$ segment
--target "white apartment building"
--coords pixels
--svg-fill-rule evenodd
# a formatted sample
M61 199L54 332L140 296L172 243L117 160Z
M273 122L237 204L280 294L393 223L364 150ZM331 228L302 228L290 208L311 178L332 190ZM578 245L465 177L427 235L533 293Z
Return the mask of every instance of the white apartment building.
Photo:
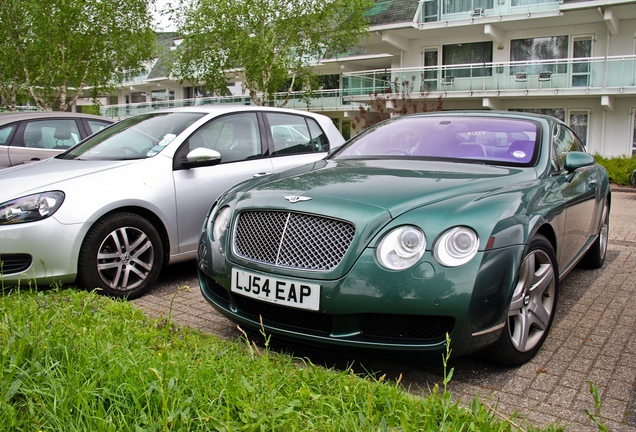
M435 99L441 96L444 110L464 109L485 110L529 110L551 114L569 123L591 151L607 156L636 154L636 0L378 0L367 15L370 21L370 36L350 53L319 61L315 66L316 73L338 75L339 87L321 90L309 106L293 99L288 106L322 112L330 116L347 137L351 132L351 119L358 114L358 104L368 102L374 92L381 92L395 82L407 82L414 87L410 97ZM232 97L196 99L198 88L182 86L172 78L161 75L160 67L154 65L145 76L139 77L118 89L117 107L103 107L103 113L115 116L164 105L185 105L193 103L251 103L240 92L240 83L235 83Z

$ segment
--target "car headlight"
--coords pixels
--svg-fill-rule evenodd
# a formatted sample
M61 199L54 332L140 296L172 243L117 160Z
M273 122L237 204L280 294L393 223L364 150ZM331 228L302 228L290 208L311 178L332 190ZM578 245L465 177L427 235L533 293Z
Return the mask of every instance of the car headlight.
M402 270L411 267L421 258L425 251L426 247L426 239L424 233L418 228L414 226L402 226L392 230L382 238L376 250L376 256L381 265L392 270Z
M449 229L442 234L436 242L434 249L434 255L437 261L443 265L449 267L455 267L466 263L472 259L477 253L479 246L479 238L475 231L467 227L460 226Z
M47 218L55 213L59 208L63 202L65 197L64 193L60 191L52 191L26 196L7 202L0 204L0 225L23 223L37 221Z
M211 235L212 233L212 240L219 240L221 236L227 228L230 218L231 211L229 206L225 206L218 211L215 216L211 216L210 220L213 221Z

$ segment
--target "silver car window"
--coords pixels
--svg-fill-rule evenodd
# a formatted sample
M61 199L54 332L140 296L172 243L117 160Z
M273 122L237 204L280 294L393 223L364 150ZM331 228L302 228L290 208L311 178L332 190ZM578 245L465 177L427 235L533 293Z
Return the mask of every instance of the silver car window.
M119 160L142 159L154 156L162 150L189 126L205 115L201 113L179 112L148 113L125 119L98 133L89 138L83 143L56 157L66 159L95 160Z
M202 147L212 149L218 151L221 155L221 163L233 162L251 159L261 156L262 151L258 119L256 113L242 113L223 116L210 122L195 132L189 140L189 151Z
M0 145L6 145L7 141L11 135L12 132L15 127L16 126L12 124L12 125L7 126L0 129Z
M67 120L54 119L50 120L42 120L26 122L23 136L23 146L28 148L45 149L66 149L78 143L81 139L79 131L76 123L74 119ZM20 144L17 142L12 145Z

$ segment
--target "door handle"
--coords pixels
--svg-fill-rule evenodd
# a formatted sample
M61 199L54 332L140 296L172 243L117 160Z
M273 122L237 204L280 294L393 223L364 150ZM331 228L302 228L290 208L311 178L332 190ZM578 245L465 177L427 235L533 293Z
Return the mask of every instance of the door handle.
M257 173L252 176L255 177L260 177L265 176L273 173L269 172L260 172L262 173Z

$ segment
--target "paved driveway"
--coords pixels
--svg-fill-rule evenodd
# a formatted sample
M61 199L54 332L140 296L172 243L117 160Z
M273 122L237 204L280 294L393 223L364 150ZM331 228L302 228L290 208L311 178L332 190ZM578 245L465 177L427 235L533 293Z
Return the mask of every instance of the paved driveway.
M598 431L584 410L594 411L593 398L589 391L590 380L597 385L601 394L603 421L610 431L636 431L636 308L633 303L636 298L636 221L636 193L614 191L610 220L610 238L606 265L600 270L575 269L562 283L557 313L553 329L541 351L530 363L517 368L502 368L473 357L454 359L450 366L456 369L449 387L452 394L467 403L478 393L484 402L494 407L504 416L515 412L535 426L557 423L566 427L566 431ZM222 338L237 338L239 334L233 323L216 313L200 294L194 262L167 268L153 289L145 296L133 302L152 317L169 316L171 301L173 321L180 325L193 327ZM352 359L355 370L374 371L393 379L402 375L402 383L414 393L425 395L436 383L441 384L442 373L439 359L395 360L364 356L338 357L308 353L315 362L345 367Z

